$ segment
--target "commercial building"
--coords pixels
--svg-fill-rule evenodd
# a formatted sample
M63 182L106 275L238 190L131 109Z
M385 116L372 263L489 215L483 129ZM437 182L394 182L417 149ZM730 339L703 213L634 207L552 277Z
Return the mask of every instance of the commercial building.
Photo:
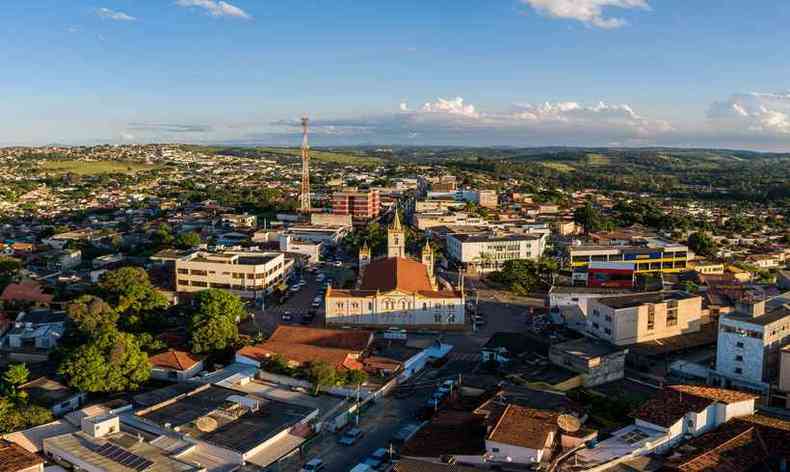
M545 234L535 234L489 233L487 234L448 234L446 241L446 248L450 259L470 273L485 273L500 270L506 262L511 260L526 259L537 260L545 250L547 238Z
M716 366L712 381L725 386L732 386L766 392L772 384L776 383L780 372L780 350L790 342L790 308L783 306L770 311L766 311L766 300L747 299L737 304L736 311L720 315L717 345Z
M257 223L257 216L244 213L242 214L221 214L221 220L222 224L234 228L252 228L256 227Z
M332 213L340 215L351 215L354 220L367 220L375 218L380 214L380 193L376 190L358 190L348 189L343 191L334 193L332 197Z
M213 253L198 251L179 258L175 261L176 288L179 293L191 293L211 288L225 289L247 299L257 299L262 297L287 278L293 266L293 260L287 260L281 252L242 252L230 251L219 253Z
M601 262L634 264L635 273L673 273L685 271L689 268L694 255L687 246L668 242L656 239L651 239L641 246L592 246L588 245L570 246L568 250L571 266L575 269L589 266L593 262Z
M624 296L606 297L588 300L588 333L618 346L625 346L699 331L702 323L702 297L676 291L674 292L655 292Z

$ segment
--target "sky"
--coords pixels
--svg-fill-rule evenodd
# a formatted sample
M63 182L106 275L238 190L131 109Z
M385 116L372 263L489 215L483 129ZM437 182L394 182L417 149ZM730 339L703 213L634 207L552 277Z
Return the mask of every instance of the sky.
M31 0L4 3L0 11L0 146L23 145L168 142L282 145L299 145L299 117L310 116L313 145L374 144L504 146L678 146L790 151L790 2L772 0L384 0Z

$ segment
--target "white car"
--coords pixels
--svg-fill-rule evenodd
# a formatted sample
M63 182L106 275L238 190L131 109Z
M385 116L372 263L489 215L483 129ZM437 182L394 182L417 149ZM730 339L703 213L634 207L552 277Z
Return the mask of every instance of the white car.
M305 464L302 468L300 472L317 472L325 470L325 465L321 459L313 459Z

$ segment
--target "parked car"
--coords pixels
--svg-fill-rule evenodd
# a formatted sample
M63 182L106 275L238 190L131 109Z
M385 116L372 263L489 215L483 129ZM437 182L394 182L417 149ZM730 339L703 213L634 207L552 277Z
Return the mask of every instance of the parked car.
M342 445L349 446L354 444L362 437L363 433L360 428L352 428L344 433L339 440L338 443Z
M396 444L402 444L409 440L420 428L422 424L414 423L410 423L400 429L392 436L391 441Z
M364 463L374 469L379 470L386 466L390 461L390 455L388 450L384 448L380 448L375 451L369 456L365 459Z
M286 312L282 314L281 319L283 321L292 321L293 317L292 316L289 312Z
M302 468L300 472L319 472L325 470L325 465L321 459L316 458L306 463Z
M353 467L349 472L372 472L373 470L371 467L366 464L362 463L360 463Z

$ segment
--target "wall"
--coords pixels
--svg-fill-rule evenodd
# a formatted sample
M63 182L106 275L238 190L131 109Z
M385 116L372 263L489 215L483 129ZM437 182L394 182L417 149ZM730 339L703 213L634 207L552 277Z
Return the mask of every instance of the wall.
M343 325L347 324L391 326L427 326L440 327L444 325L464 327L465 323L465 308L463 298L425 298L418 295L395 292L367 297L333 297L328 290L326 298L326 324ZM396 309L386 310L386 306L394 306ZM437 303L440 307L436 308ZM440 319L435 318L439 315Z
M538 450L522 447L486 440L486 451L493 456L493 461L510 462L521 464L529 464L543 461L544 450ZM498 449L499 452L494 452L494 449ZM507 461L508 457L512 461Z

